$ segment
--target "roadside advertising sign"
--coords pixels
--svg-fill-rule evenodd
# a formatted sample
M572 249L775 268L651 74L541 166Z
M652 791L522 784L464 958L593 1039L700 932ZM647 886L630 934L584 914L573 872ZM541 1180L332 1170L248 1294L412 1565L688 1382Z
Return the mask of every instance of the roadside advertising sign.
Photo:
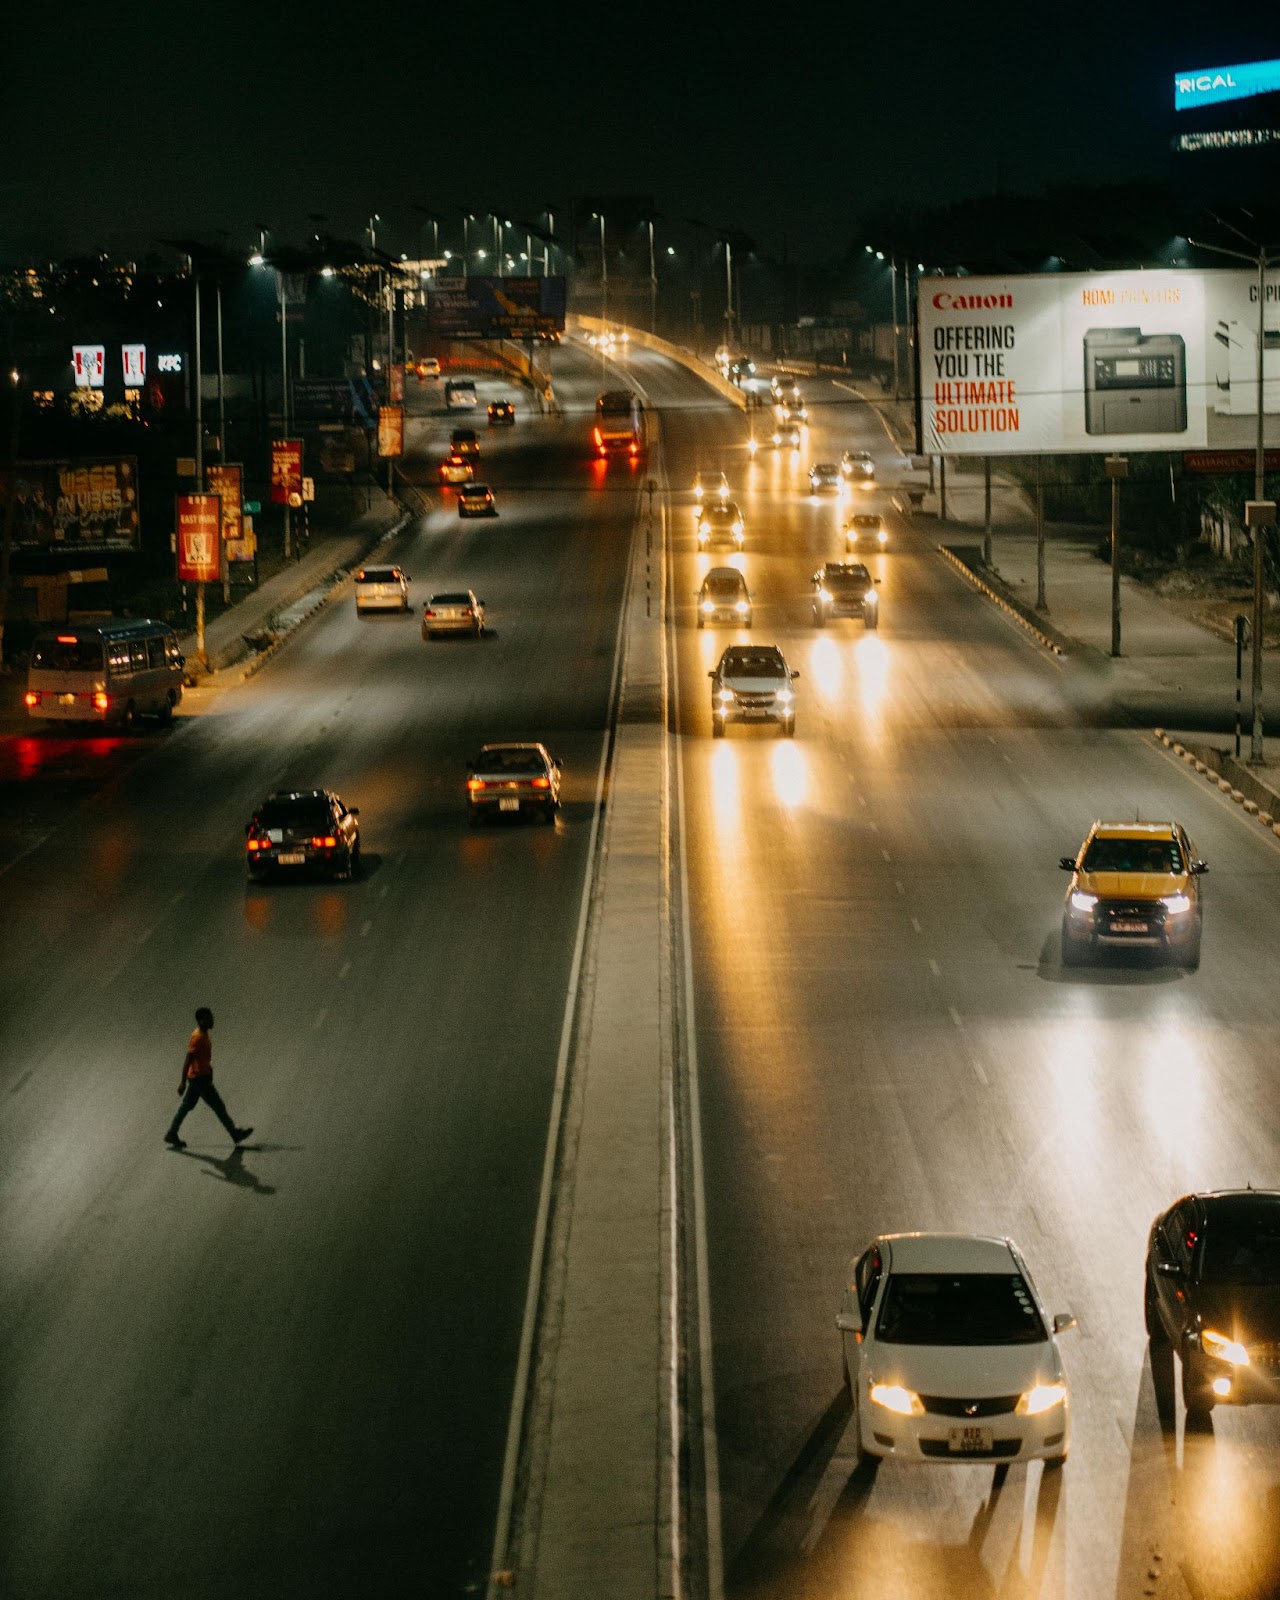
M390 398L392 402L399 403L404 401L404 368L402 364L396 363L390 367Z
M1259 397L1256 377L1259 319L1257 275L1248 271L1159 269L1108 273L919 279L918 302L922 445L927 453L976 456L1028 453L1123 453L1249 448L1256 433ZM1280 275L1280 268L1267 276L1263 309L1263 405L1266 415L1280 414Z
M75 387L80 388L100 388L104 387L105 371L105 345L72 345L72 356Z
M146 384L146 344L121 344L123 381L126 389L141 389Z
M404 429L404 407L400 405L382 405L378 411L378 453L380 457L400 457L403 453Z
M473 277L433 280L427 284L428 325L433 335L451 339L518 339L562 331L565 327L565 281L563 276L494 278Z
M294 378L292 382L292 413L295 418L351 420L354 404L351 380L347 379L313 378Z
M304 476L302 483L302 498L304 502L315 502L315 479L310 476Z
M1185 470L1192 473L1213 475L1254 473L1256 464L1256 453L1253 449L1232 451L1217 451L1185 452L1183 460ZM1269 473L1280 471L1280 449L1264 449L1264 472Z
M1174 75L1175 110L1182 111L1239 99L1274 93L1280 89L1280 60L1272 59L1235 65L1179 70Z
M176 496L177 575L178 581L213 582L220 578L220 544L221 512L219 495L203 493Z
M85 459L19 464L13 468L0 468L0 504L6 504L11 484L14 498L13 538L17 547L45 547L82 553L122 553L136 551L141 545L136 457L101 459Z
M301 440L273 440L271 448L271 501L275 504L288 504L290 494L301 492L303 444Z
M221 537L227 548L227 560L239 559L233 552L243 541L243 514L242 505L243 483L243 465L223 463L206 466L206 485L209 492L220 497L221 505Z

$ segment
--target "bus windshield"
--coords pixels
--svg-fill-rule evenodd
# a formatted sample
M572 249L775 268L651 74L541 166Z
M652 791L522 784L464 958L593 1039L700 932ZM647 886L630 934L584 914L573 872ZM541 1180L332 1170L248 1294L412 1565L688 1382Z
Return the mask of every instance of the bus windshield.
M100 639L81 639L68 635L36 639L32 652L31 667L49 670L68 671L104 671L103 644Z

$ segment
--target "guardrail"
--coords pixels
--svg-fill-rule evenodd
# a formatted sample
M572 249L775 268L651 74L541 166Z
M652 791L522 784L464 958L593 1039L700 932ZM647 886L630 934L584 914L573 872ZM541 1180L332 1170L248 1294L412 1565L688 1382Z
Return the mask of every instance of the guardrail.
M584 334L600 334L615 330L625 330L630 343L662 355L680 365L700 378L722 397L743 411L747 410L747 398L740 389L722 376L713 364L700 358L686 348L678 346L647 332L615 321L572 313L567 320L572 331Z

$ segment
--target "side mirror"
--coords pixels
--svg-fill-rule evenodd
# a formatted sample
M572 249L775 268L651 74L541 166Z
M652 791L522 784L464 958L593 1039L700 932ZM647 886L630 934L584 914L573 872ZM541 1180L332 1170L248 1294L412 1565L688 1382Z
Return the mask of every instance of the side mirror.
M801 677L801 673L797 670L793 670L790 674L791 681L796 681Z
M873 580L877 584L882 584L883 578L878 577Z
M360 807L348 807L348 814L352 816L360 816Z
M1053 1317L1053 1331L1055 1335L1065 1332L1077 1327L1077 1320L1074 1314L1068 1313L1059 1313Z
M487 603L483 598L475 602L481 607L485 607Z
M184 668L186 659L184 655L179 654L176 659L179 669Z
M1075 872L1076 864L1075 858L1063 856L1059 861L1060 870Z
M850 1312L839 1312L835 1318L836 1327L842 1332L857 1334L862 1333L862 1326L860 1318Z
M1160 1260L1156 1262L1156 1275L1180 1280L1184 1275L1183 1269L1180 1264L1172 1260Z
M1201 858L1192 864L1191 872L1195 875L1202 875L1209 870L1208 863Z
M713 679L717 676L716 672L712 670L707 673L708 678Z

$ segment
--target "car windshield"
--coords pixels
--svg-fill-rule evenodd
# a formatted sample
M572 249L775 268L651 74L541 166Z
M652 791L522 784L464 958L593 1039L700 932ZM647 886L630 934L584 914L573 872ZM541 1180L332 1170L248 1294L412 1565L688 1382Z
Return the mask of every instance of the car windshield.
M497 772L515 774L541 774L545 772L545 764L539 751L527 749L490 749L481 752L473 764L475 770L488 773Z
M331 820L327 802L322 797L306 796L273 798L265 802L258 813L258 821L265 827L327 826Z
M826 574L826 586L833 590L864 589L870 586L871 580L865 569L859 568L828 568Z
M726 576L718 575L709 575L705 581L704 586L707 592L722 595L735 595L741 592L745 586L744 581L738 574L734 573Z
M704 514L709 520L718 521L733 521L738 514L735 506L724 504L713 504L708 506Z
M445 593L432 596L428 603L431 607L442 606L461 606L468 607L473 603L470 593Z
M737 677L760 677L775 678L785 675L785 665L780 654L770 650L743 650L725 656L722 669L725 674Z
M876 1339L885 1343L944 1346L979 1346L1039 1343L1047 1336L1026 1282L1019 1273L977 1274L893 1273L887 1283L876 1332Z
M879 528L882 519L876 514L855 514L851 520L853 525L862 528Z
M365 583L398 583L400 574L394 569L375 568L361 570L356 582Z
M823 476L835 476L837 472L836 466L831 463L818 463L812 470L817 474Z
M487 496L490 492L488 486L485 484L473 482L463 490L463 494L464 498Z
M1274 1207L1262 1216L1211 1215L1205 1230L1200 1263L1200 1280L1205 1283L1240 1286L1280 1285L1280 1207Z
M104 671L103 645L100 639L78 639L67 636L62 638L45 638L36 640L32 650L31 667L64 671Z
M1185 871L1181 850L1174 839L1134 839L1095 837L1089 845L1083 864L1083 870L1090 873L1135 873L1180 874Z

